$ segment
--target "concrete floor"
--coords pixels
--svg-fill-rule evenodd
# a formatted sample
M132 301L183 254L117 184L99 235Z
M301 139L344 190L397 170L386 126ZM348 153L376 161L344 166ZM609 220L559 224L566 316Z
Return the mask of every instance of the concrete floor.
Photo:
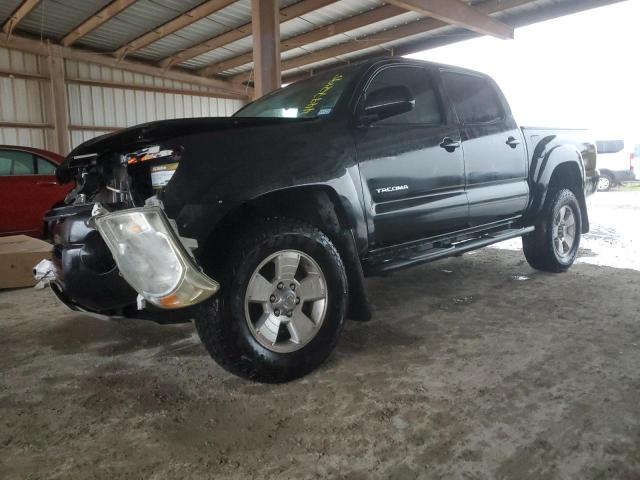
M209 360L191 325L165 326L130 320L107 322L68 312L47 292L26 289L0 292L0 478L154 478L298 478L623 479L640 479L640 273L637 269L638 239L629 237L629 226L640 220L640 190L595 195L589 202L595 233L585 240L584 258L568 274L550 275L533 271L511 243L367 282L377 311L373 320L365 324L349 322L335 353L320 370L302 380L279 386L253 384L228 375Z

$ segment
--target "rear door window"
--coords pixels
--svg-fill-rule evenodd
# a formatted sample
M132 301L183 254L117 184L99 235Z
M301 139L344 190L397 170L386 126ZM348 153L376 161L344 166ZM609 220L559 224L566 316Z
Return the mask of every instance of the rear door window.
M465 124L471 124L492 123L500 120L504 118L504 112L500 101L492 84L491 84L486 77L455 72L443 71L442 76L446 91L456 111L461 122Z
M9 175L32 175L35 173L34 168L34 156L30 153L21 151L9 150L0 150L0 175L6 176Z
M45 159L40 157L36 157L37 165L37 173L40 175L55 175L56 166L51 162Z

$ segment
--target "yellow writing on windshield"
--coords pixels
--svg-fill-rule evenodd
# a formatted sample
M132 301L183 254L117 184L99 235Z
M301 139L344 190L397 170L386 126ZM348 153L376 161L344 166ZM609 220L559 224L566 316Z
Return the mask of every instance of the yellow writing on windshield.
M313 112L322 99L328 94L335 85L337 83L344 78L342 74L336 74L315 94L303 110L303 113L306 114Z

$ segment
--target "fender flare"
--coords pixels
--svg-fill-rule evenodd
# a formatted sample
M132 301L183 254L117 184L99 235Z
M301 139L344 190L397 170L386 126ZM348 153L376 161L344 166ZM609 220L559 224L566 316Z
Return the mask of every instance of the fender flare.
M534 152L529 175L529 179L531 194L525 217L530 221L535 220L542 211L550 189L554 186L561 185L568 187L574 192L580 204L583 228L583 233L587 233L589 229L589 222L586 204L585 186L586 178L586 173L582 154L576 146L569 144L553 144L554 136L539 142ZM573 174L571 178L559 179L558 175L567 171L577 171L577 176Z

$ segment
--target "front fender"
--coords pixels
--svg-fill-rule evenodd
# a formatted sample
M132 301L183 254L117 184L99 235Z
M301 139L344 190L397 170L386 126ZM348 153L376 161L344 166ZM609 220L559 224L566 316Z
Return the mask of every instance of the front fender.
M197 239L199 243L205 242L225 219L233 216L247 205L255 205L264 199L271 197L289 198L295 202L298 195L307 191L326 191L334 201L346 224L353 233L356 249L360 253L366 251L368 244L367 229L363 207L362 190L356 165L344 169L342 174L320 182L304 182L293 185L275 185L266 183L262 185L256 185L243 191L244 195L222 196L216 201L211 201L207 197L200 202L187 204L180 207L179 212L176 219L183 235Z

